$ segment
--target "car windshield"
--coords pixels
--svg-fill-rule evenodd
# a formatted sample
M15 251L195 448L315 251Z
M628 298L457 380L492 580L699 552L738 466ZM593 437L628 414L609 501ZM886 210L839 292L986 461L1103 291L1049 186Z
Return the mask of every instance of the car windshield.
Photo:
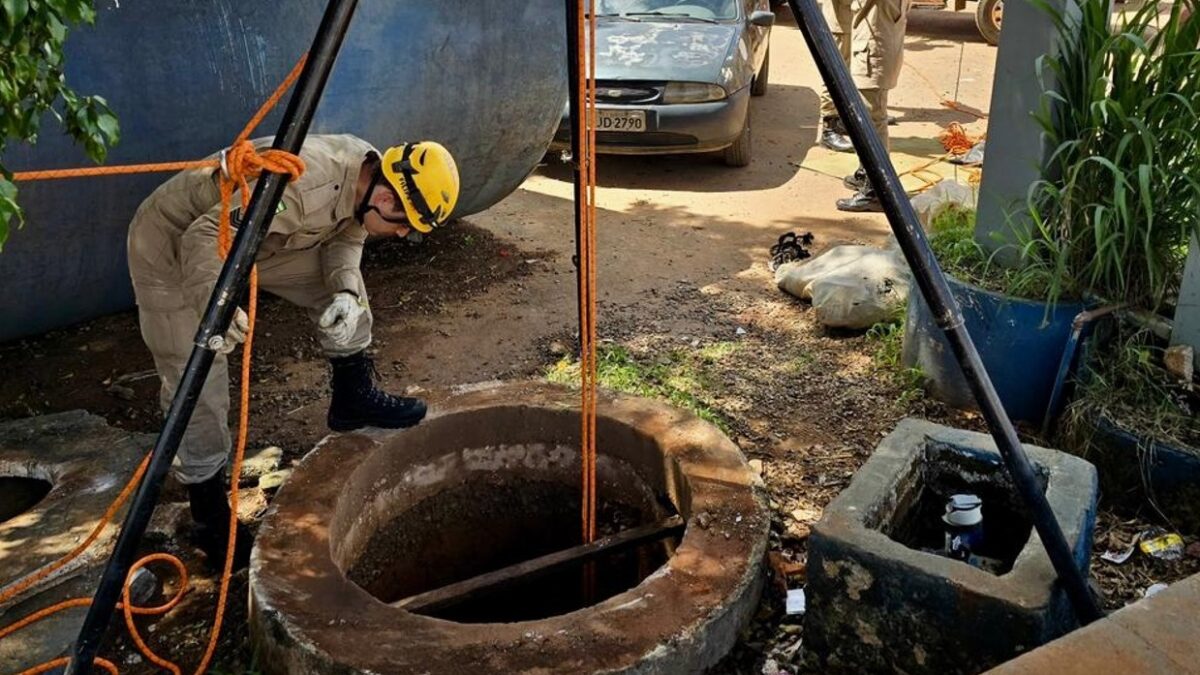
M687 18L705 21L736 19L738 15L737 0L597 0L596 4L598 15L603 16L653 17L658 16L673 18Z

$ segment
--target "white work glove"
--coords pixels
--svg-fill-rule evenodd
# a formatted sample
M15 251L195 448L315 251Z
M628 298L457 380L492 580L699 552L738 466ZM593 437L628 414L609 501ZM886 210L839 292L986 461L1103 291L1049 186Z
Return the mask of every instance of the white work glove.
M343 291L335 294L332 301L320 317L318 324L320 329L336 346L347 346L353 338L356 333L359 322L366 309L366 304L352 293Z
M223 346L219 349L219 353L227 355L234 351L237 347L245 341L249 328L249 319L247 314L240 307L236 309L235 314L224 336Z

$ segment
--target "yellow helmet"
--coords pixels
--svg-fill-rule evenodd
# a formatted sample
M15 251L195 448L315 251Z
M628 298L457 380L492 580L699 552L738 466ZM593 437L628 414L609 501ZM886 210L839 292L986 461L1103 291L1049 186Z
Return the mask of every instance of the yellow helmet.
M447 220L455 208L460 191L460 180L456 164L450 152L442 145L433 141L423 141L391 147L386 150L381 161L382 172L387 181L400 196L411 227L422 233L427 233Z

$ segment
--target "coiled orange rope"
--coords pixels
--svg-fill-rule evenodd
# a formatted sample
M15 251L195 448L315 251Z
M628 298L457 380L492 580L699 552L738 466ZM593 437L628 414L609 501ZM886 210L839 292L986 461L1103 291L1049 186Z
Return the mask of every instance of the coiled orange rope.
M223 260L228 254L232 240L230 209L234 192L239 189L243 213L248 209L250 198L249 182L265 171L289 175L291 180L297 180L306 168L297 155L274 149L258 152L248 138L300 75L307 60L306 55L301 57L292 70L241 131L228 151L220 183L222 207L218 233L218 251ZM133 616L165 614L181 602L188 589L187 569L178 558L169 554L157 553L141 558L130 568L118 608L122 610L130 636L144 657L159 667L176 675L182 672L179 666L155 654L137 630ZM258 287L257 270L255 266L251 271L248 310L248 328L243 346L238 434L231 479L229 534L215 617L203 657L195 672L199 675L206 671L215 653L225 612L236 544L239 495L238 485L247 441L249 416L250 372ZM150 458L149 454L85 540L65 556L21 580L0 595L0 604L15 597L67 564L89 548L112 520L144 476ZM130 581L140 568L153 562L166 562L175 567L179 576L178 589L169 601L156 607L136 607L131 602ZM13 175L19 181L43 180L222 167L218 160L193 161L21 172ZM67 609L91 605L92 598L75 598L47 607L0 630L0 639L49 616ZM70 659L64 656L26 670L18 675L34 675L66 666ZM118 675L118 668L111 662L97 657L94 663L114 675Z

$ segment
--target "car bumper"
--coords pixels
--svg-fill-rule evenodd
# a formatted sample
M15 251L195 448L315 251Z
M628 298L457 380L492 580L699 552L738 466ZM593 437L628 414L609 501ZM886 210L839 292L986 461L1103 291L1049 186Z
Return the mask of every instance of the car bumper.
M663 105L659 104L622 106L600 104L600 109L643 110L646 114L646 132L597 132L597 152L605 154L621 154L640 155L709 152L721 150L732 144L740 135L744 125L750 96L748 87L735 92L722 101L708 103ZM563 150L570 146L569 116L565 113L550 150Z

